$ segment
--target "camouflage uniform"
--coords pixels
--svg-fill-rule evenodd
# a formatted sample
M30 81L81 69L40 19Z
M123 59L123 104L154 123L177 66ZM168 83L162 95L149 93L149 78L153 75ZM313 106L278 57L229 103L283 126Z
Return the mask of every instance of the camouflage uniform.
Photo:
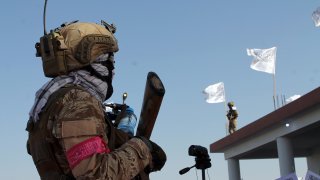
M226 115L229 121L229 134L231 134L235 132L237 127L237 123L238 113L235 107L234 108L234 104L233 102L229 102L228 104L229 108L229 111L227 113L227 115Z
M129 140L120 147L110 152L107 134L110 134L110 129L104 119L103 107L99 101L87 92L81 88L76 86L71 86L62 88L53 94L39 116L40 120L36 123L29 121L28 126L29 134L28 149L33 158L38 171L42 179L48 180L65 179L73 179L72 176L76 179L97 179L124 180L133 178L149 164L152 158L148 148L144 142L136 137Z
M165 152L156 144L142 137L135 138L113 127L109 120L105 119L104 107L102 103L112 95L112 81L114 73L114 63L113 54L118 51L117 41L113 35L115 27L104 22L100 25L93 23L83 23L75 21L70 24L65 24L40 38L40 43L36 43L37 56L41 56L45 75L54 78L44 85L36 94L36 101L30 112L30 118L27 125L29 136L27 144L28 153L31 155L42 180L71 180L75 179L88 180L94 179L125 180L141 178L148 179L147 173L161 169L166 161Z

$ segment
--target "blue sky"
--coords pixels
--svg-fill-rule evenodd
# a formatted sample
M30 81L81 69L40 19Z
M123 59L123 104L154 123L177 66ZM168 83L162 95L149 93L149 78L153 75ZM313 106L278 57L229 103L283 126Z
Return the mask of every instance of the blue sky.
M311 16L312 12L320 5L320 1L314 0L303 1L299 0L271 0L267 1L255 0L231 1L233 0L217 1L208 0L194 1L189 0L137 1L75 1L49 0L47 10L47 30L55 28L64 22L75 20L95 22L99 23L102 19L117 26L116 36L119 42L120 51L116 55L116 74L114 82L115 94L109 99L114 102L121 102L121 94L126 91L129 95L127 101L139 117L147 73L152 70L159 75L167 89L151 139L163 147L168 155L168 161L163 170L151 175L152 180L169 179L179 179L188 180L201 179L201 171L191 170L183 176L178 174L179 169L195 164L194 158L188 155L189 145L199 145L209 148L209 145L225 136L225 113L224 104L206 104L202 91L206 86L219 82L224 82L227 100L234 100L239 112L238 128L242 127L273 111L273 83L271 74L251 70L249 66L252 60L246 53L247 48L266 48L277 47L276 77L277 93L288 97L298 94L302 95L318 87L320 82L319 55L319 44L320 30L314 26ZM0 179L39 179L30 156L26 154L25 144L27 137L25 127L29 111L33 103L35 93L48 79L43 76L41 60L35 57L34 45L43 34L42 15L44 1L22 1L12 0L1 3L0 12L2 42L1 46L2 58L0 69L1 97L0 129L1 145L0 151L1 169ZM252 160L240 161L243 180L275 179L280 176L278 160ZM228 178L227 164L222 154L210 154L212 166L208 171L211 179L223 180ZM298 176L304 176L307 170L305 159L295 159Z

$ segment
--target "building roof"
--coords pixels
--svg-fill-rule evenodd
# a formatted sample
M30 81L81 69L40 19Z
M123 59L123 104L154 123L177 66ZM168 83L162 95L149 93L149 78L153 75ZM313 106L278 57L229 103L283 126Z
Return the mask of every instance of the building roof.
M215 142L210 145L210 153L216 153L223 152L227 149L234 146L251 137L253 137L257 134L272 128L276 126L282 125L287 122L290 118L308 110L316 107L320 107L320 87L319 87L308 93L278 109L243 127L232 134L225 137ZM251 153L247 153L240 156L243 158L268 158L277 157L276 145L276 141L271 141L258 148L250 154ZM313 136L319 137L320 133L320 119L319 122L311 126L313 127L307 126L296 131L291 132L287 135L293 137L297 140L304 141L307 136ZM318 138L314 138L317 139L315 142L310 142L307 146L304 142L304 146L310 147L320 144L320 140ZM300 151L296 150L297 154L295 155L299 156L299 152ZM295 146L299 146L297 142ZM317 129L314 128L317 127Z

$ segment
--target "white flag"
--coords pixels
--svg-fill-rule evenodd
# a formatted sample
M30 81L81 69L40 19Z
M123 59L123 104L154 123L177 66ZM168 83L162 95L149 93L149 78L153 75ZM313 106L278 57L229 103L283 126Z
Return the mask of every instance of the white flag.
M217 103L224 102L225 100L224 83L222 82L220 82L209 86L203 90L203 92L206 96L206 102L209 103Z
M289 103L301 97L301 95L295 95L291 96L291 97L286 99L286 103Z
M275 180L298 180L298 176L297 178L296 173L292 172L294 173L291 173L287 175L277 179Z
M320 180L320 175L317 174L309 170L308 170L306 175L305 180Z
M316 27L319 27L320 25L320 7L318 7L312 14L312 18Z
M254 58L250 66L251 68L255 70L273 74L275 74L275 70L276 52L277 48L275 47L273 47L269 49L247 49L247 52L248 56L253 56Z

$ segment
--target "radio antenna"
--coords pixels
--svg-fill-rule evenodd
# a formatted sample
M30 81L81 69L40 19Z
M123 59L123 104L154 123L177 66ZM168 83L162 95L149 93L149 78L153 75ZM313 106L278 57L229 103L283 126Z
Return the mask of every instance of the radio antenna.
M46 12L47 0L45 0L44 8L43 15L43 23L44 31L44 35L47 35L46 26Z

